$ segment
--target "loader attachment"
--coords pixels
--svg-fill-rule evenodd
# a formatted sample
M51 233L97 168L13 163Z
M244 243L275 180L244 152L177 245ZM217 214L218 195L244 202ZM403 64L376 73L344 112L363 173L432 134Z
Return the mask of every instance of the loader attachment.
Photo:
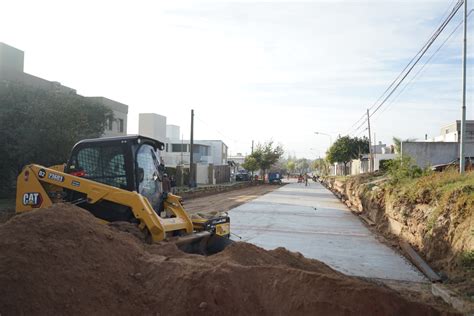
M234 242L230 238L218 235L214 233L207 231L203 231L197 233L181 237L176 240L175 243L179 249L187 253L199 254L204 255L212 255L218 253Z

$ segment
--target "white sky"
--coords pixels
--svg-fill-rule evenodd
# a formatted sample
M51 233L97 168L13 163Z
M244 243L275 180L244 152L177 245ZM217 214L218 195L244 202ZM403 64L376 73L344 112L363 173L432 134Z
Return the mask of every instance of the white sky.
M314 135L314 131L343 135L374 102L432 33L453 1L269 1L45 1L0 0L0 41L25 51L25 71L48 80L58 81L86 96L103 96L129 105L128 133L138 133L138 112L154 112L168 117L168 124L180 125L185 138L189 138L189 119L191 107L196 111L195 134L196 139L222 139L229 145L231 153L250 151L251 141L262 142L271 139L282 144L288 153L313 158L323 154L329 143L328 137ZM430 137L438 135L441 126L460 117L461 68L460 64L461 34L459 29L435 59L390 107L374 116L373 127L377 139L390 143L392 136L423 138L426 132ZM468 93L468 119L473 119L472 93ZM447 36L461 18L459 13L443 36ZM472 87L472 62L469 66L469 86ZM469 44L470 56L474 46ZM469 27L470 36L474 29Z

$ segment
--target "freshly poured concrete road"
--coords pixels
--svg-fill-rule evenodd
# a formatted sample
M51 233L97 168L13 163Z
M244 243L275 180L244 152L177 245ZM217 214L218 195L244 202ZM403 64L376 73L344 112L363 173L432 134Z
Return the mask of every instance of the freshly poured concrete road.
M418 282L427 282L423 275L403 257L387 246L379 242L375 237L347 207L342 203L328 190L318 183L311 182L308 187L298 183L292 183L231 210L229 214L231 218L231 230L245 241L267 249L282 247L302 253L306 257L316 259L326 263L334 269L349 275L374 278Z

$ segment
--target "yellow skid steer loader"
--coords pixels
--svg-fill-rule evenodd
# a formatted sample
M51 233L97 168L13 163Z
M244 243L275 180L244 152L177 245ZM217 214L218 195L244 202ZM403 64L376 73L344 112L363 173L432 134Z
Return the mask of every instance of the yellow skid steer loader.
M165 240L174 240L181 250L192 253L211 254L221 251L230 243L230 218L226 215L220 215L209 218L191 218L183 208L180 197L163 191L161 183L165 167L161 162L160 151L164 149L164 144L152 138L137 135L131 136L102 138L82 140L74 146L67 164L55 166L49 168L34 164L26 166L17 178L16 211L21 212L29 211L40 207L47 207L59 202L69 202L87 210L95 216L107 222L127 222L136 224L150 242L159 242Z

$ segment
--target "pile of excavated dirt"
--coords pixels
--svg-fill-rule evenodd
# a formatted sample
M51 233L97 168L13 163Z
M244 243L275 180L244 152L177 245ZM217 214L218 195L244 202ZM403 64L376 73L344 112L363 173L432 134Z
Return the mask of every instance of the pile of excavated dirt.
M332 315L349 314L372 315L434 315L451 313L419 302L410 301L390 289L344 275L315 260L310 260L281 248L271 251L266 251L250 244L236 243L217 255L206 257L182 253L172 243L146 245L130 234L122 232L101 223L86 211L73 206L58 204L51 208L37 210L17 216L0 226L0 315L35 314L87 314L102 315L106 314L127 315L131 314L154 315L216 314L306 315L311 314Z

